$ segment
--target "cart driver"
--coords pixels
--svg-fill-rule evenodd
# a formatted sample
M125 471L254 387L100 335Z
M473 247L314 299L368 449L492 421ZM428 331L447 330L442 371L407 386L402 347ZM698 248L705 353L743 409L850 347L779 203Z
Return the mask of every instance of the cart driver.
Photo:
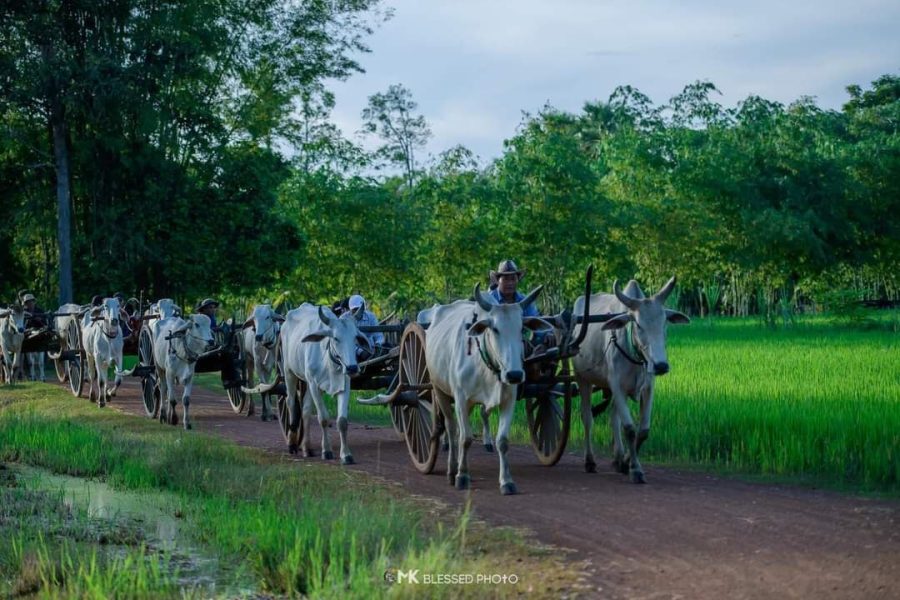
M220 303L211 298L206 298L196 306L195 313L206 315L210 319L211 329L214 332L219 331L219 327L216 321L216 312Z
M364 297L358 294L349 297L347 304L350 311L362 310L363 314L358 321L358 326L376 326L380 323L374 313L368 309ZM373 348L373 354L370 354L364 347L357 347L357 358L363 360L379 355L384 344L384 334L380 332L373 332L371 333L363 333L369 340Z
M21 298L24 309L29 316L26 318L25 325L26 329L39 329L45 327L47 323L44 309L43 309L36 304L36 299L34 295L30 293L25 293Z
M517 290L518 284L524 278L525 270L519 269L514 261L508 259L500 262L496 271L490 271L491 288L489 294L500 304L521 302L526 296ZM539 333L535 332L532 339L533 348L529 348L528 354L538 354L544 352L547 347L557 344L553 333ZM523 309L523 317L539 317L539 312L535 302ZM526 347L531 345L526 343Z

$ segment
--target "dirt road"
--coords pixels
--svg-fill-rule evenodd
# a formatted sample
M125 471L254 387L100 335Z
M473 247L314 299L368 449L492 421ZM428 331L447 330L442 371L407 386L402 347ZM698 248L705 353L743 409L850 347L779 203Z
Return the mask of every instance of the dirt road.
M900 502L869 499L829 492L749 483L646 465L648 485L633 485L601 463L598 474L584 474L579 457L567 454L555 468L540 467L527 447L511 449L511 470L521 494L507 498L498 494L498 459L475 444L472 454L472 505L476 516L490 523L530 528L542 542L574 550L572 558L589 561L594 598L900 598ZM468 496L447 484L443 454L434 475L422 476L410 464L405 445L391 429L351 425L350 442L357 465L337 468L368 472L396 481L413 493L432 496L450 504L462 504ZM277 423L235 415L224 396L195 389L192 401L192 418L195 430L216 433L239 443L276 452L286 452ZM137 386L129 381L111 407L143 416ZM315 425L312 434L318 449L319 431ZM333 443L338 450L337 431L333 430Z

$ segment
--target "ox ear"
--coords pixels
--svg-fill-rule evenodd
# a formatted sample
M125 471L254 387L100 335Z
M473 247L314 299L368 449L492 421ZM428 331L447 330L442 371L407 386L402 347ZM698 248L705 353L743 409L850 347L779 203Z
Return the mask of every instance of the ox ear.
M249 318L244 323L243 322L242 329L253 328L254 324L253 318Z
M607 321L602 325L601 330L606 331L618 329L626 326L628 322L632 321L634 317L629 313L623 313L614 317Z
M6 309L2 309L1 311L0 309L0 318L4 318L10 315L11 313L12 312Z
M474 337L483 334L486 329L492 327L492 321L489 317L478 321L468 328L468 335Z
M550 323L543 319L535 317L527 317L523 319L523 325L524 327L533 331L549 331L555 329Z
M686 324L690 323L690 318L684 314L676 310L666 309L665 312L667 321L674 324Z
M301 339L301 342L318 342L328 337L332 337L332 334L330 330L323 329L308 334Z
M274 321L281 323L285 322L285 317L282 315L275 313L274 313L272 317Z

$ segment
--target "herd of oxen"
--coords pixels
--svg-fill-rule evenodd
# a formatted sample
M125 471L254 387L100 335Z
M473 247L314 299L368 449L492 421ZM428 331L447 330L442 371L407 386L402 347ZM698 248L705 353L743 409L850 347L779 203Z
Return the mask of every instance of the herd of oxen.
M476 285L473 298L422 310L416 320L427 329L425 354L435 402L444 417L449 439L447 479L460 490L471 486L467 455L473 439L469 415L475 405L500 414L495 440L500 462L499 490L505 495L517 493L507 461L510 428L519 387L526 380L524 330L546 333L554 329L553 319L524 316L522 311L537 299L542 288L537 288L517 303L500 304ZM599 293L589 296L589 313L615 315L604 323L590 324L572 365L581 398L581 415L585 431L584 467L587 472L597 471L590 434L597 407L592 407L591 394L601 390L605 404L612 403L613 467L639 484L645 481L638 450L649 435L655 376L669 372L666 345L666 323L689 323L687 316L664 305L675 284L674 276L655 294L647 298L633 279L623 290L616 281L612 294ZM259 385L243 388L246 393L267 395L279 382L285 385L290 423L289 451L312 455L307 442L314 407L322 430L321 457L333 458L324 393L336 398L341 463L354 463L348 440L351 378L358 373L361 349L372 352L372 340L359 326L365 306L336 315L330 307L305 304L282 315L266 304L256 306L241 328L248 371L257 373ZM160 419L175 423L176 385L182 385L183 427L191 429L189 409L194 369L199 356L214 343L213 323L206 314L183 315L171 299L161 299L143 313L150 318L156 374L162 400ZM62 305L54 315L52 326L62 340L73 319L79 323L88 376L99 387L98 400L101 407L112 397L127 374L122 363L124 310L117 298L105 298L100 306ZM0 347L9 382L22 370L22 350L27 312L18 304L0 310ZM640 418L636 426L626 401L630 398L640 403ZM32 362L31 377L43 379L42 355ZM282 381L276 381L276 349L280 345ZM574 314L583 313L585 297L574 303ZM483 351L471 352L473 339ZM112 382L107 378L111 367L116 374Z

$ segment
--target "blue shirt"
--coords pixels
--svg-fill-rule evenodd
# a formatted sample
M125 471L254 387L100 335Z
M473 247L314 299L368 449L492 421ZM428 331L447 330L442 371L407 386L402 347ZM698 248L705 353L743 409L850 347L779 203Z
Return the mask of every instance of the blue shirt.
M540 315L535 302L533 302L528 306L523 309L523 317L536 317ZM492 297L496 300L498 304L502 304L506 303L500 293L498 287L489 292ZM525 295L517 291L515 293L515 302L521 302L525 297Z

